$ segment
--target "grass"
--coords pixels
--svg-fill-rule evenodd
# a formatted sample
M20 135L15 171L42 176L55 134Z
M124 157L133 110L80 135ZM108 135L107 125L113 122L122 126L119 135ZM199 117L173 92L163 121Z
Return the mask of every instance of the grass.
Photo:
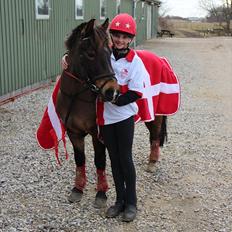
M203 37L214 36L225 35L225 33L223 31L223 27L219 25L219 23L196 22L194 22L184 20L180 20L172 19L168 21L169 28L175 33L175 37L199 37L199 38Z
M200 30L204 31L204 30L220 28L222 29L222 26L219 25L219 23L215 23L199 22L192 22L177 20L171 20L171 22L170 22L173 26L173 28L174 30L179 29L185 29L196 30Z

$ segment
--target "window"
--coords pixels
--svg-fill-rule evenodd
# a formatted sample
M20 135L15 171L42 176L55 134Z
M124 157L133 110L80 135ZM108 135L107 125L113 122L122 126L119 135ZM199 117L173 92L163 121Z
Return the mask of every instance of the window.
M145 4L146 3L142 2L142 8L144 8Z
M35 0L35 5L36 15L36 19L49 19L49 0Z
M145 4L146 3L142 2L142 11L141 20L144 20L145 19L146 11Z
M75 19L84 19L84 13L83 0L75 0Z
M120 8L121 0L116 0L116 14L119 14L120 12Z
M100 18L101 20L106 18L106 0L100 0Z

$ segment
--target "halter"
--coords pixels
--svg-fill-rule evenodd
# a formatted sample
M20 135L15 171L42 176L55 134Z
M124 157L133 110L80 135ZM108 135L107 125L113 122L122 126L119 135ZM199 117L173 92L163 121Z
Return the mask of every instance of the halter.
M86 81L86 82L88 85L91 91L92 91L98 94L101 94L101 91L107 83L113 79L115 80L117 79L113 76L116 74L112 73L107 73L109 74L103 74L95 76L95 78L91 81L92 80L88 78ZM102 79L104 79L107 78L103 84L99 87L98 87L92 82L97 82L95 81Z
M95 76L93 80L92 81L89 77L84 81L79 78L71 73L65 70L66 71L64 71L67 76L72 78L74 79L84 86L86 86L93 92L99 94L101 94L101 91L106 84L113 79L117 80L116 79L114 76L116 74L112 73L103 74ZM93 83L100 79L104 79L102 78L107 78L105 82L99 87L98 87ZM69 94L64 94L68 96L68 95ZM61 92L65 92L63 91L61 90ZM70 96L72 96L73 95L69 95Z

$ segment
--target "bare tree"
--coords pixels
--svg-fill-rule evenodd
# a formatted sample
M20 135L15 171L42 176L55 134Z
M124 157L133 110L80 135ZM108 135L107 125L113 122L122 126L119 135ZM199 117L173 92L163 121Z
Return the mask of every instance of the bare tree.
M227 32L230 32L230 22L232 18L232 1L230 0L225 0L223 6L223 15L224 15L227 27L226 26Z
M225 29L227 32L230 32L230 22L232 18L232 0L220 0L222 1L218 4L215 0L199 0L200 7L203 9L207 11L210 16L214 16L220 24L223 22L227 23L226 24Z
M168 12L171 10L167 5L167 1L165 0L163 0L161 3L159 10L159 15L160 17L164 17L167 16Z
M171 10L167 5L167 1L165 0L163 0L161 3L159 10L159 30L158 28L159 32L161 29L169 30L173 27L172 26L168 20L166 16L169 14L167 13Z

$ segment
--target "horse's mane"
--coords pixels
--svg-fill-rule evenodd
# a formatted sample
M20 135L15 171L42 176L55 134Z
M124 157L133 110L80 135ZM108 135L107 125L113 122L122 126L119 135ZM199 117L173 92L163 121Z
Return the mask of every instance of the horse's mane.
M70 51L73 47L77 41L76 42L77 38L81 38L83 36L82 34L86 27L88 28L87 23L88 25L91 21L94 22L95 20L96 19L92 19L88 22L85 22L81 24L74 29L73 29L71 33L67 38L65 42L66 49ZM103 29L102 25L94 25L95 32L99 35L99 37L103 38L105 34L105 33ZM87 31L89 30L87 29L86 29Z
M67 38L65 42L65 47L66 45L67 50L71 50L76 41L77 38L81 36L81 32L83 29L87 24L86 22L85 22L81 24L74 29L73 29L71 33Z

